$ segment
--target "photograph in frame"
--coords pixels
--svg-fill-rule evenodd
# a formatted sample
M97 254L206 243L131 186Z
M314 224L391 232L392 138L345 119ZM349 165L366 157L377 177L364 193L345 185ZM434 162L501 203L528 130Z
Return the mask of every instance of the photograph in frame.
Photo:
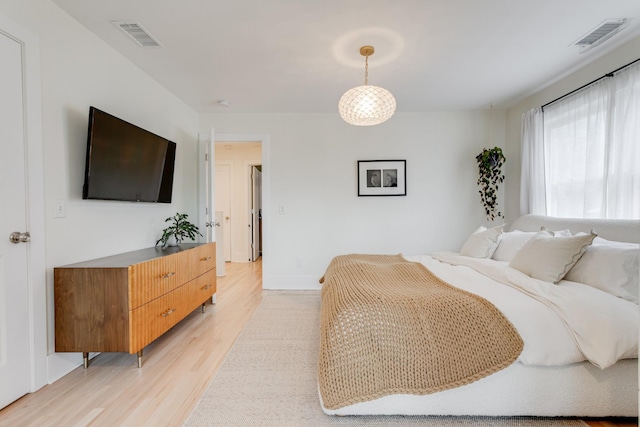
M358 196L406 196L406 160L360 160L357 167L358 179Z

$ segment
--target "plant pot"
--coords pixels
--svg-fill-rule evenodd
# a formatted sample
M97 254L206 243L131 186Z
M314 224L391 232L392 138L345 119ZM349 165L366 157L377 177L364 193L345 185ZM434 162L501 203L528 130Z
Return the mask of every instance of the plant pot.
M179 242L177 240L175 235L173 235L169 237L167 241L166 246L178 246L179 244Z

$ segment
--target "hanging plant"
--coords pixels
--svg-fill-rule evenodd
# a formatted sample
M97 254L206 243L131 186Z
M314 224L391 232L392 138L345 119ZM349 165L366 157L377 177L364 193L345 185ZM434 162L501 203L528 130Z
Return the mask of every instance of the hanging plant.
M479 191L481 198L488 220L493 221L498 217L503 218L502 212L497 211L497 199L499 184L503 182L505 177L501 169L503 164L506 160L503 154L502 149L498 147L490 149L484 149L476 158L479 169L479 177L477 182L481 189Z

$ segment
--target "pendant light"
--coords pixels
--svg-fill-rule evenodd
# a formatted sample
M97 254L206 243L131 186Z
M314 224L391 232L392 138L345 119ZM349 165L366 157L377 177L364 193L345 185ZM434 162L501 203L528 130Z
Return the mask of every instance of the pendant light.
M368 126L380 124L392 117L396 108L396 102L394 96L387 90L379 86L368 85L368 57L374 53L374 46L366 46L360 47L360 54L365 57L365 84L362 86L354 87L343 94L339 102L338 107L340 115L347 123L358 126Z

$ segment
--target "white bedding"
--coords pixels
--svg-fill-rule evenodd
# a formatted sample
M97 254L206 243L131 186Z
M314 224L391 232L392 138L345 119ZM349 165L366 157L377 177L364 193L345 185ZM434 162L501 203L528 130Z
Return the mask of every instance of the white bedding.
M638 305L596 288L565 280L556 285L531 278L508 266L508 262L480 260L440 253L438 260L429 255L404 257L409 260L422 263L448 283L481 296L493 303L516 327L524 341L524 348L517 362L499 372L462 387L426 395L395 394L333 410L321 407L325 413L335 415L367 415L402 414L406 415L567 416L597 417L610 416L634 417L638 415L638 366L637 361L640 312ZM596 231L600 237L615 241L639 243L640 239L640 223L630 220L567 219L525 214L513 223L510 229L536 233L543 226L553 230L569 229L572 233Z
M420 262L448 283L479 295L493 303L514 325L526 344L518 362L523 364L545 366L560 366L587 360L602 369L609 367L622 358L637 358L640 315L637 305L589 286L564 280L557 285L532 278L509 266L506 262L466 257L457 254L440 252L431 256L405 257L409 260Z

